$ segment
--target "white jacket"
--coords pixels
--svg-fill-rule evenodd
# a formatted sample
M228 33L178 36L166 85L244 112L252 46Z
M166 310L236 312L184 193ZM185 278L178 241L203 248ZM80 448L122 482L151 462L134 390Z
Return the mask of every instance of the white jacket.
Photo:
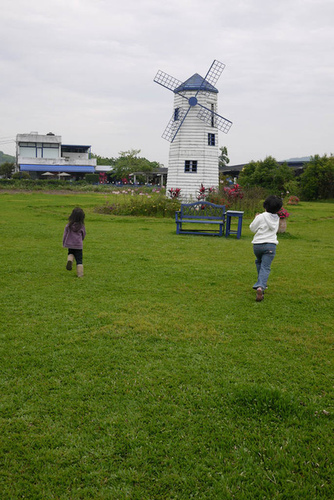
M250 229L255 235L252 241L253 244L272 243L278 245L277 233L279 226L279 216L276 214L272 214L268 212L263 212L255 217L249 227Z

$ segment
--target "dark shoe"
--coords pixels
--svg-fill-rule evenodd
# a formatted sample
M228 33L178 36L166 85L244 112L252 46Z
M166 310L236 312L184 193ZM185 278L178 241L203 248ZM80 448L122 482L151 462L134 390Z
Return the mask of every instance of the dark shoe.
M256 294L256 301L258 302L262 302L260 301L264 300L264 295L263 291L261 287L259 287L258 289L257 287Z
M66 265L66 269L69 271L73 270L72 269L72 261L70 260L68 260Z

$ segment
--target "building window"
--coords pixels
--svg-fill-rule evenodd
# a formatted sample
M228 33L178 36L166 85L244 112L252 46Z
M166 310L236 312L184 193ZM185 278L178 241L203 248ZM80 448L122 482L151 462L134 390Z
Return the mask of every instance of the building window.
M32 158L39 158L54 159L59 157L58 153L59 145L56 143L51 143L19 142L19 153L21 157Z
M21 157L28 158L36 158L37 156L37 147L36 143L23 142L19 142L19 154Z
M209 133L208 134L208 145L211 146L215 146L215 134Z
M62 153L88 153L90 148L89 146L80 146L62 145L61 148Z
M28 142L20 142L19 145L21 147L27 147L36 148L36 143Z
M179 108L175 108L174 113L174 121L178 121L179 119Z
M197 171L197 161L193 160L186 160L185 163L185 172L191 172L196 173Z

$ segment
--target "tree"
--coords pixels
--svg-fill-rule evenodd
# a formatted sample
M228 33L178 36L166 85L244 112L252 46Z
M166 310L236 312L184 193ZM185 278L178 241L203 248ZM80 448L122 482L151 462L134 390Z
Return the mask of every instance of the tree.
M310 159L307 167L301 177L301 197L306 200L313 200L334 198L334 155L329 157L325 155L321 157L316 155Z
M120 157L116 160L113 172L115 179L120 180L126 178L131 174L135 172L150 172L157 168L158 162L151 162L145 158L139 157L140 150L130 149L132 150L120 152Z
M238 181L244 186L251 186L251 187L255 186L254 178L254 174L257 166L257 162L253 161L251 161L251 162L244 166L239 176Z
M286 190L285 185L292 181L294 177L293 173L286 163L280 165L273 157L269 156L262 160L255 162L253 161L244 167L239 177L240 184L245 187L248 186L253 187L255 186L262 187L278 194L284 193Z
M99 155L92 154L91 157L96 159L97 163L97 165L108 165L112 167L114 166L116 162L116 158L111 157L111 158L99 156Z
M220 169L222 167L228 166L227 165L230 161L230 159L228 157L228 152L226 147L224 146L222 147L220 147L221 155L220 153L219 160L219 165Z
M294 183L295 174L285 161L283 164L278 164L278 168L274 169L273 176L273 182L272 189L278 194L285 193L291 189L293 189Z
M11 177L13 172L14 172L15 164L10 162L5 162L0 165L0 176L2 176L5 178L9 178Z

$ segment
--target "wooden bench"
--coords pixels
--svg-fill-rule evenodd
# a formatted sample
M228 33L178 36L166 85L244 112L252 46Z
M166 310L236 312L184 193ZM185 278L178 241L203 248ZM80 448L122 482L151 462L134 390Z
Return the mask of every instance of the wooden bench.
M176 234L195 234L219 236L223 236L225 223L225 205L218 205L204 201L199 201L187 204L181 204L181 209L175 213L176 229ZM200 224L208 226L209 229L195 229L191 228L184 229L182 224ZM214 225L219 225L215 229Z

